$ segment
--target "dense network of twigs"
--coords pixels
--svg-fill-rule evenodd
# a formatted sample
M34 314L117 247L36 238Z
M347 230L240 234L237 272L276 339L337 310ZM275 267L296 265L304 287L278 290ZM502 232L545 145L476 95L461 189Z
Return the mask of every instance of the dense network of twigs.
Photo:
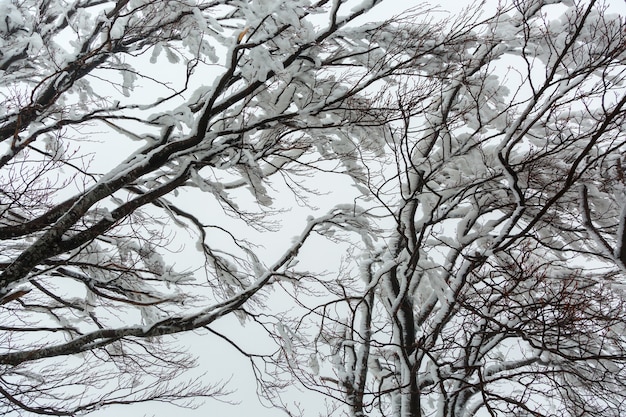
M380 23L368 23L388 1L76 0L0 0L0 413L7 415L80 415L106 406L156 400L191 406L196 398L224 396L228 388L208 377L184 377L196 362L174 335L201 329L206 338L221 338L250 361L261 396L290 415L301 414L280 395L293 384L329 399L327 414L460 417L483 416L618 416L626 413L626 275L626 131L626 22L609 7L597 1L534 0L483 8L476 5L453 19L422 6ZM262 250L263 239L282 228L292 201L313 211L316 199L329 192L336 201L327 211L305 218L276 252ZM258 353L211 326L230 314L268 336ZM319 242L346 253L339 266L308 258ZM331 194L347 182L350 190Z

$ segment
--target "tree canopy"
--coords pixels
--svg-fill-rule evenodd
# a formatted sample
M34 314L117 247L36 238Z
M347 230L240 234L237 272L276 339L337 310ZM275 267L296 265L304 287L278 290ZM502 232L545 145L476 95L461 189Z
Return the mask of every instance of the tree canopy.
M189 406L194 399L219 398L232 388L209 377L188 378L195 359L177 339L191 330L224 341L249 361L261 397L289 416L309 415L282 397L291 385L327 399L327 416L619 416L626 413L626 176L626 89L626 21L612 7L599 1L533 0L489 5L475 4L454 17L423 4L382 22L375 15L394 1L290 0L0 0L0 413L7 415L82 415L111 405L160 400ZM230 315L242 324L233 334L252 328L263 336L255 352L212 326ZM327 194L333 202L327 210L319 203ZM341 253L339 263L320 254Z

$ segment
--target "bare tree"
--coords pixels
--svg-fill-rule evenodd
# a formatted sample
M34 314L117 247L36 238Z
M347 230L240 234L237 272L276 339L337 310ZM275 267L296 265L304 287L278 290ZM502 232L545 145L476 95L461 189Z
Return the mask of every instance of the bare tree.
M488 16L475 7L456 19L438 21L422 7L386 22L363 24L360 18L382 1L147 1L3 1L1 22L0 205L1 410L5 413L75 415L109 405L155 400L178 402L227 393L221 383L180 379L195 361L167 335L201 329L230 343L251 361L261 394L289 414L300 414L280 394L293 381L329 397L329 414L423 416L535 415L620 415L624 409L624 343L625 193L623 172L626 36L624 20L596 2L527 1L499 7ZM285 189L304 206L335 185L309 179L314 175L349 178L357 189L325 214L310 217L283 253L267 260L251 235L281 228L277 199ZM252 353L210 324L232 313L248 325L260 327L277 346L275 354ZM316 235L345 252L344 262L328 274L297 264ZM202 268L180 268L175 251L201 257Z
M286 343L274 358L278 369L265 385L280 405L280 382L294 379L343 403L351 415L420 416L618 416L626 413L626 361L624 272L626 191L624 177L625 125L626 27L623 16L616 16L601 2L564 2L538 1L502 6L489 17L468 11L433 34L419 34L424 27L412 23L387 26L368 38L373 52L392 38L411 61L386 89L391 114L385 148L392 161L369 160L360 153L362 194L359 226L352 219L335 227L367 237L349 256L338 274L322 279L312 276L293 284L293 298L302 308L286 313L277 332L275 323L265 322L267 330ZM314 294L325 288L325 298L302 296L307 290ZM420 50L414 39L420 39L425 48Z

